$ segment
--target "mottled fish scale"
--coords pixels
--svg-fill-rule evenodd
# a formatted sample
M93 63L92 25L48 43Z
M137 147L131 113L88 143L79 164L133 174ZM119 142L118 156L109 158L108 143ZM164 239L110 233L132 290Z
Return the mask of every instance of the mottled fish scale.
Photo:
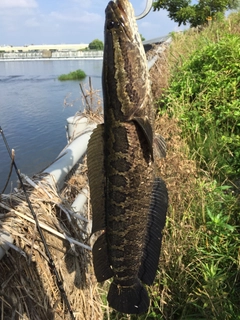
M127 143L128 144L127 153L123 152L119 152L115 153L116 158L124 158L129 165L127 185L123 188L109 183L109 201L106 208L108 215L106 216L108 237L110 243L109 248L111 252L111 261L113 270L115 274L122 273L115 281L121 283L121 276L133 275L137 276L141 259L143 254L143 239L146 237L148 216L153 180L153 167L149 155L146 160L144 154L144 150L148 150L148 145L142 146L140 141L145 142L144 136L140 140L138 130L136 126L138 126L132 122L122 124L126 131ZM119 251L125 252L125 264L119 264ZM115 175L116 169L113 163L108 169L108 177L111 177L112 171ZM124 201L120 200L124 194ZM122 149L119 145L118 150ZM146 152L147 156L150 153ZM128 226L131 225L131 230ZM138 191L136 195L136 190Z

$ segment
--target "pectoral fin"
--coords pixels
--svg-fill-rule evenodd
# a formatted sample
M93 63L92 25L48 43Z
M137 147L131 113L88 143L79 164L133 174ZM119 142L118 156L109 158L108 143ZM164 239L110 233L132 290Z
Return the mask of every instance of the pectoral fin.
M154 138L154 143L153 141L154 145L155 155L160 158L165 158L166 156L166 144L165 140L160 134L156 134Z
M138 124L142 130L143 134L144 134L149 146L149 148L151 152L151 153L153 157L153 133L152 124L151 126L150 122L148 118L137 117L135 117L131 120Z
M157 178L154 183L151 202L150 207L150 211L149 215L147 235L145 244L143 257L138 276L145 284L150 285L153 283L156 273L158 266L161 246L162 236L162 231L165 225L166 215L168 203L168 195L166 187L164 181L159 178Z
M93 223L92 230L92 234L100 230L104 230L106 225L105 218L105 183L104 160L104 141L103 143L104 125L102 124L97 126L94 130L91 136L88 144L87 153L87 158L88 176L89 182L91 203L92 207Z

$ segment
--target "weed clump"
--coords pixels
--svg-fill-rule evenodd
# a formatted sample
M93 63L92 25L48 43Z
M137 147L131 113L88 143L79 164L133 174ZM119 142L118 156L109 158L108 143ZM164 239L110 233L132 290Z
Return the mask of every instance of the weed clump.
M79 69L78 70L71 72L68 74L63 74L58 77L58 80L62 81L71 80L80 80L85 78L86 76L85 72L83 70Z

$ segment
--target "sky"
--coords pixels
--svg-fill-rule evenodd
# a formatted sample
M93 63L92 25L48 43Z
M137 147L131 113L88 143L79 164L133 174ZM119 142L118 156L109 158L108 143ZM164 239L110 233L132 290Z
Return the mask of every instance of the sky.
M82 43L87 44L95 39L99 39L103 41L103 31L105 16L105 9L109 0L0 0L0 46L9 45L13 46L35 44L35 45L44 44L71 44ZM143 36L147 40L166 35L170 32L181 30L178 25L169 19L166 11L161 10L155 12L151 11L146 17L138 21L139 31ZM146 0L132 0L131 2L137 15L141 13L145 7Z

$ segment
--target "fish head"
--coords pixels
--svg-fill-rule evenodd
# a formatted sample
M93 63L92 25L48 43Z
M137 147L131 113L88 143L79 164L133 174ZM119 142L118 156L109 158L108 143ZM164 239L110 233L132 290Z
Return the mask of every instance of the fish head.
M123 38L126 37L126 40L137 42L141 41L138 31L137 25L133 8L131 4L128 0L118 0L114 1L110 1L106 9L106 13L105 32L110 33L114 38L119 37Z
M114 1L110 1L107 6L105 11L106 15L104 34L105 35L104 44L103 77L104 112L114 112L113 118L122 121L132 120L135 117L147 116L152 119L151 112L151 87L148 70L146 57L141 38L139 33L133 8L131 4L128 0L118 0Z

